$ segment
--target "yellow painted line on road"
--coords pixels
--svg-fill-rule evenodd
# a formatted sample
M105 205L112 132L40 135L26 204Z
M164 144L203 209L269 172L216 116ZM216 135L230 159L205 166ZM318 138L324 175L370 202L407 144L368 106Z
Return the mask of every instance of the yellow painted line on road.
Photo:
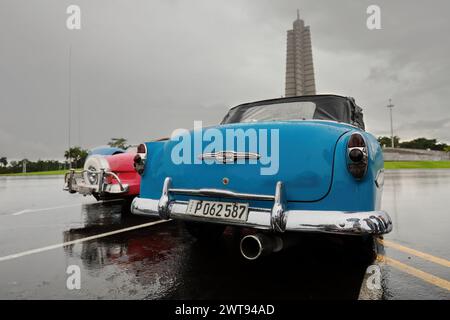
M450 261L446 260L446 259L434 256L405 246L396 243L389 240L379 240L381 244L388 247L416 256L423 259L446 267L450 267Z
M443 289L450 291L450 282L446 280L433 275L418 269L405 264L389 257L384 257L380 259L384 261L389 265L399 270L421 279L426 282L434 285Z
M51 245L44 247L30 250L18 253L0 257L0 262L14 259L33 254L51 250L88 241L109 236L121 233L143 228L163 223L168 222L173 220L159 220L134 226L100 234L95 235L70 241L57 244Z

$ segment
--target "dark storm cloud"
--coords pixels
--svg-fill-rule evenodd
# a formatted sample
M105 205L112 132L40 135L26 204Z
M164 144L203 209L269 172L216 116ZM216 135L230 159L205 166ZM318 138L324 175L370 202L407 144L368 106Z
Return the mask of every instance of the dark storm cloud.
M118 1L32 1L0 0L0 153L11 158L59 158L67 147L68 99L68 51L72 47L72 143L89 147L104 144L112 137L125 137L134 143L169 134L176 127L191 127L194 120L203 120L207 125L220 121L229 106L242 102L281 96L284 90L285 37L299 7L303 20L311 26L317 87L320 93L331 92L354 96L365 109L368 129L375 134L388 134L388 114L385 106L391 97L395 105L394 114L396 134L405 139L423 135L450 142L448 123L439 121L449 115L448 101L450 65L448 58L450 51L446 36L450 31L446 15L450 6L444 1L173 1L148 1L140 0ZM70 31L65 28L66 9L69 4L78 4L82 11L82 30ZM369 31L366 27L366 9L369 4L378 4L382 11L382 30Z

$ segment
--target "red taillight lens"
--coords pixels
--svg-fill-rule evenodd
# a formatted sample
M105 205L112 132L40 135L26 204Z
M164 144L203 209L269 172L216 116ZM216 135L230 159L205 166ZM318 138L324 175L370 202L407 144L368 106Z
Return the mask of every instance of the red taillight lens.
M357 133L353 133L350 138L348 144L348 148L360 147L364 147L366 146L365 141L361 134Z
M141 175L144 173L145 167L145 163L147 156L147 149L145 145L146 144L140 144L137 149L137 153L134 158L134 167L137 172Z
M145 153L146 153L146 148L145 144L140 144L137 148L137 153L142 153L140 154Z
M347 150L348 164L348 169L351 174L357 179L362 179L367 172L368 162L368 158L366 145L365 141L363 137L360 133L353 133L350 138L348 142Z
M134 157L134 164L140 164L142 161L142 159L139 154L136 154Z

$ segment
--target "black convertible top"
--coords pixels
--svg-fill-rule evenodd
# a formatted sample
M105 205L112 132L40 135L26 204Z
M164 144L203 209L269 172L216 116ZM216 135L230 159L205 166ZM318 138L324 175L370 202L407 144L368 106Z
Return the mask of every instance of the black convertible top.
M222 121L222 124L229 123L243 122L251 116L260 116L262 122L264 119L269 120L273 115L273 120L279 119L290 120L286 117L291 117L296 120L296 116L302 118L301 109L297 109L288 106L296 105L294 102L301 102L297 105L300 106L302 103L305 107L308 103L314 106L313 114L310 119L330 120L334 121L347 123L358 127L364 130L365 128L363 117L362 108L356 105L354 98L330 94L316 95L300 96L272 99L241 104L230 109L228 113ZM276 112L263 106L277 106ZM296 112L300 113L297 116Z

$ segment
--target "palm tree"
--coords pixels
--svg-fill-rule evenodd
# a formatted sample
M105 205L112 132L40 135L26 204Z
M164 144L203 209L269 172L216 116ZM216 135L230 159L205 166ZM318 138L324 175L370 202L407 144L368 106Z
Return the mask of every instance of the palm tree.
M76 147L69 148L71 149L65 151L64 156L67 160L71 160L73 165L76 167L81 167L87 157L88 153L88 151L77 146Z

